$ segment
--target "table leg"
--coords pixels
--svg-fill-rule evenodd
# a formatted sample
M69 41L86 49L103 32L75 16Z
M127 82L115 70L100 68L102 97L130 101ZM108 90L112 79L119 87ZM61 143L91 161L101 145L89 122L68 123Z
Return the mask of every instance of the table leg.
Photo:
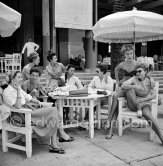
M97 129L101 129L101 99L98 99L97 112L96 113L97 125Z
M93 108L94 104L94 100L92 99L90 100L89 111L89 134L90 138L94 138L94 109Z
M58 101L58 106L59 108L58 107L59 111L60 114L62 119L61 124L64 128L63 119L63 108L61 104L62 103L62 99L61 99L56 100Z
M1 73L3 73L3 59L1 59Z

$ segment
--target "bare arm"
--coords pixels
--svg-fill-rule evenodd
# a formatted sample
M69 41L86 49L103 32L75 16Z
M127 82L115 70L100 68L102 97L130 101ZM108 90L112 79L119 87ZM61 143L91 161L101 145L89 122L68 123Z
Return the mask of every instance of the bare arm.
M119 70L122 69L122 63L124 62L120 63L117 67L116 65L114 72L115 70L115 76L117 84L119 81L118 74L119 74Z
M27 46L27 44L25 44L23 48L21 53L24 54L24 52Z

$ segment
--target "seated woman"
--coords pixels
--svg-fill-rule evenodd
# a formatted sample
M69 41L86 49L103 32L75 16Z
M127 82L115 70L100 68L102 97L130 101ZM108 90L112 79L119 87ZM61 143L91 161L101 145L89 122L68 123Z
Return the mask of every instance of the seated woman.
M146 102L156 98L156 96L153 89L155 85L154 81L153 79L146 76L148 70L145 64L141 64L137 66L136 71L136 76L134 76L128 80L123 83L121 87L126 91L127 103L128 106L130 110L135 112L136 111L140 110L142 111L142 115L148 122L151 127L156 133L160 139L163 145L163 137L156 122L152 116L151 111L151 105Z
M108 75L107 70L106 68L102 66L98 66L96 70L96 71L98 74L98 76L95 76L88 86L88 90L94 89L98 89L105 90L113 91L114 82L113 82L112 78ZM102 98L101 102L101 106L105 104L109 104L107 103L108 99L109 98ZM83 119L87 120L89 116L87 111L85 118Z
M99 65L99 67L98 65L96 71L98 75L99 76L95 76L88 86L88 88L102 89L105 90L113 91L113 83L114 85L112 78L108 75L107 70L108 69L104 67Z
M63 78L65 82L66 88L67 86L66 90L70 91L71 90L82 89L84 88L81 82L78 77L74 76L75 68L73 65L69 64L67 67L65 75L65 77L63 77ZM64 88L65 87L61 88L64 89Z
M33 67L32 69L31 67L30 74L30 79L23 82L22 87L22 88L26 93L30 94L33 98L38 99L40 95L42 95L46 96L46 91L44 87L42 87L42 85L37 81L39 81L38 79L41 75L41 73L39 69Z
M65 71L65 66L61 63L58 62L58 59L55 53L51 52L50 52L47 57L48 62L49 60L49 64L50 65L46 66L47 77L46 86L46 90L47 88L48 92L53 91L59 86L63 86L61 85L64 84L63 80L61 78L62 75Z
M47 139L51 140L50 143L51 141L49 152L62 154L66 152L58 146L57 143L57 128L62 139L59 139L59 141L64 142L69 142L74 140L74 138L67 135L61 127L59 129L59 121L61 121L61 118L56 108L54 107L45 107L47 108L42 108L34 109L31 113L31 117L34 127L33 129L39 138L43 139ZM9 76L9 83L8 87L4 89L3 94L4 103L11 107L14 107L19 109L22 108L28 108L28 106L29 102L34 103L40 105L40 102L36 99L32 98L32 96L21 89L20 85L21 85L22 80L22 76L20 72L16 71L17 72L11 72ZM24 125L24 116L21 114L17 113L17 114L13 113L11 116L12 117L16 116L21 118L21 121Z
M24 81L30 79L30 71L32 67L37 66L38 66L39 62L40 62L40 58L37 52L34 52L30 54L28 58L29 62L26 66L25 65L22 71L23 82Z

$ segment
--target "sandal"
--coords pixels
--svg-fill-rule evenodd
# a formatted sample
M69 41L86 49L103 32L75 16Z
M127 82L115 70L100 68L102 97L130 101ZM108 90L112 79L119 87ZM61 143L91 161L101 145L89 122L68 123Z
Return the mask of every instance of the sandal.
M56 153L61 154L65 154L65 150L64 149L51 147L49 150L50 153Z
M63 139L65 138L59 137L59 142L71 142L75 140L74 137L69 136L71 137L67 140Z
M109 139L112 139L113 133L109 134L104 138L111 140Z

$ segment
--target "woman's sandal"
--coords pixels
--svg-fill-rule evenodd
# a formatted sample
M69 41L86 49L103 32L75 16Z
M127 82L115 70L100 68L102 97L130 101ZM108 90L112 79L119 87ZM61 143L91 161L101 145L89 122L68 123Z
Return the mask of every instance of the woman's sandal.
M65 138L59 137L59 142L71 142L75 140L75 138L70 136L71 137L67 140L63 139Z
M110 140L112 138L113 134L113 133L109 134L105 137L105 138Z
M51 148L49 150L50 153L56 153L61 154L65 154L65 150L60 148L55 148L51 146L50 145Z

